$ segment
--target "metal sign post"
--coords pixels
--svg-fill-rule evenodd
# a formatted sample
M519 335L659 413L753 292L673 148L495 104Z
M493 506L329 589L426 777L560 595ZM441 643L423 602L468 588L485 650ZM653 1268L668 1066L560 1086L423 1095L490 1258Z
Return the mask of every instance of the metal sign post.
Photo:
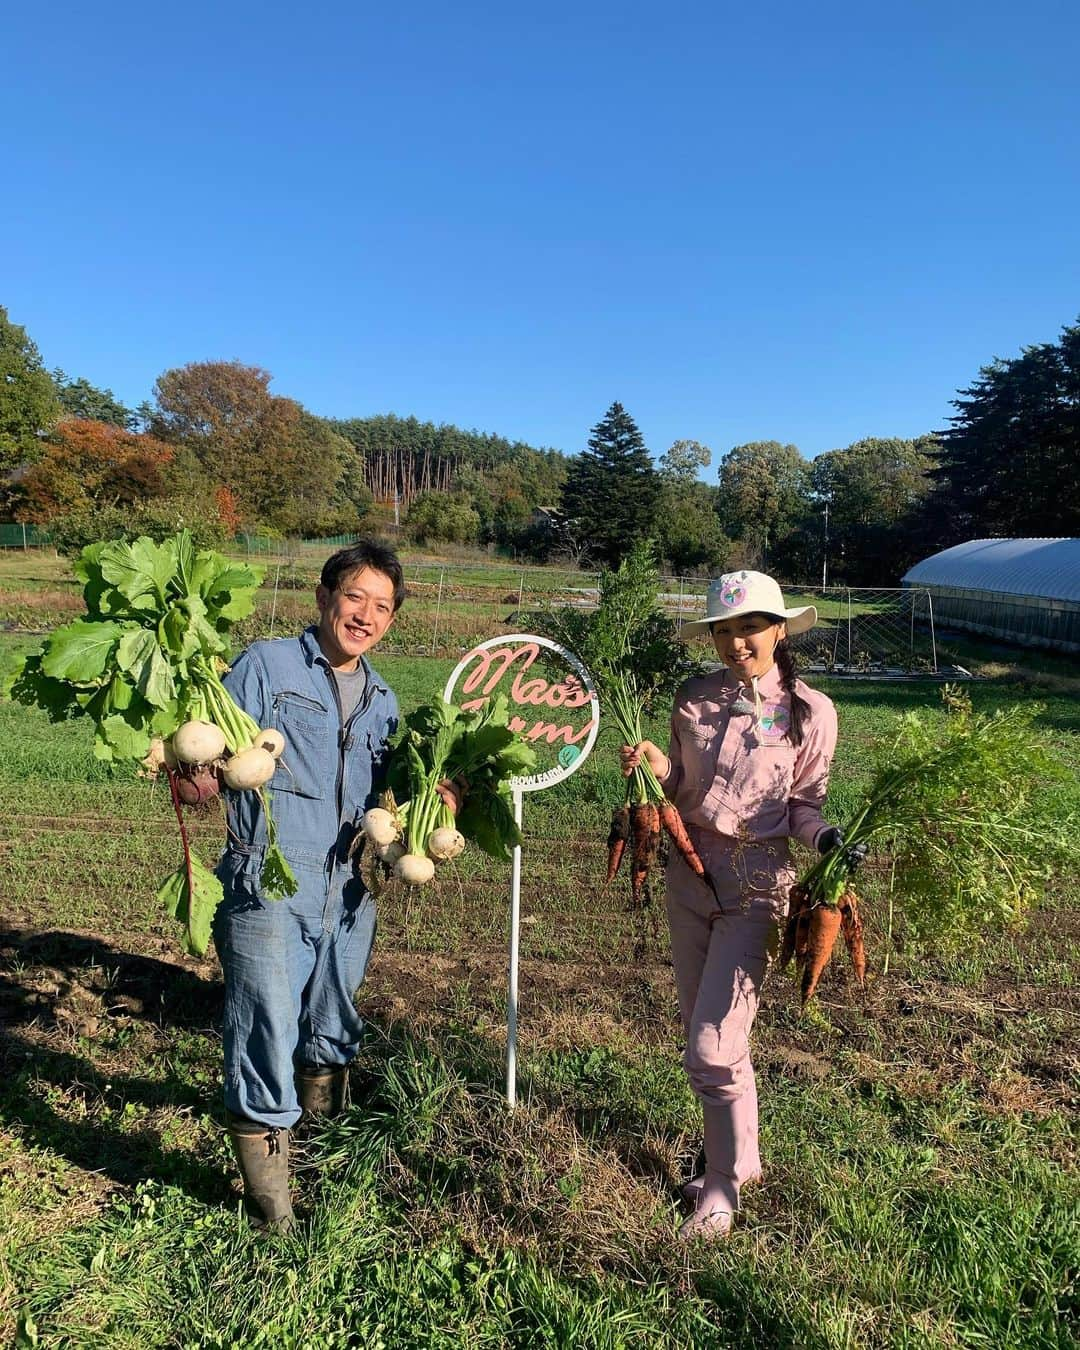
M510 780L515 824L522 833L524 794L555 786L578 770L591 752L599 731L599 699L587 670L573 653L551 640L539 636L519 634L485 640L466 655L451 674L444 691L444 701L451 702L460 694L460 706L466 710L482 707L490 697L505 693L514 712L509 724L542 754L549 749L550 766ZM508 977L506 1098L511 1109L516 1103L521 871L522 848L519 843L512 852ZM553 667L562 677L553 681L542 677L538 670L553 673Z

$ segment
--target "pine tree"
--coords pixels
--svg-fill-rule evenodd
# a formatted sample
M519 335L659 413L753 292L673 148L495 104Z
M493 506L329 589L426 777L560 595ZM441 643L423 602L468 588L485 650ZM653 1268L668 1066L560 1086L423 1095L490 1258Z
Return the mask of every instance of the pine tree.
M583 553L592 561L615 567L637 541L652 535L660 484L638 427L620 403L614 402L602 420L592 429L587 449L571 462L562 494L562 508L571 532Z
M958 414L950 419L952 426L940 436L941 447L933 475L941 484L935 505L949 520L947 543L982 535L1068 536L1080 531L1080 327L1065 328L1059 344L1044 343L1025 348L1017 359L998 359L981 369L978 379L952 402Z

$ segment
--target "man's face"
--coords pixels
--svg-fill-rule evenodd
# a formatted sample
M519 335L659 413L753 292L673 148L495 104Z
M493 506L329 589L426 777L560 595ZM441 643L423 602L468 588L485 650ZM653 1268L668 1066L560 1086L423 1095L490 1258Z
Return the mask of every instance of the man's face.
M387 575L366 566L345 576L333 592L321 584L316 588L316 600L320 613L317 633L320 649L334 669L355 669L359 658L377 643L390 627L394 617L394 584Z

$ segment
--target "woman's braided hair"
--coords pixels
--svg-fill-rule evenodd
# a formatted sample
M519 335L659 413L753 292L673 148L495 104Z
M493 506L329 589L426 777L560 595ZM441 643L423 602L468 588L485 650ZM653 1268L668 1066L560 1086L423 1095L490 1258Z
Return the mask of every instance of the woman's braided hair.
M795 656L786 637L777 644L774 653L774 658L780 673L782 685L790 697L791 707L791 739L796 746L803 742L803 729L804 721L811 713L810 705L796 691L797 670Z

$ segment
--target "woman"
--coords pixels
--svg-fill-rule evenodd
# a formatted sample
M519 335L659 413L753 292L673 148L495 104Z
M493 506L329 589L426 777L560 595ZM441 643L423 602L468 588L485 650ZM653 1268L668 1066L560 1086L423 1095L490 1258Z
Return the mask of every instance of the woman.
M706 1171L683 1190L696 1209L679 1231L682 1239L723 1237L730 1229L743 1184L760 1178L757 1092L747 1041L770 957L774 952L794 871L789 858L789 836L823 852L842 845L842 835L821 816L838 729L832 701L799 681L787 636L809 630L818 618L813 605L787 609L777 582L761 572L728 573L709 585L705 618L683 625L683 638L709 633L724 669L686 681L676 694L668 754L648 739L621 749L622 772L629 775L644 756L681 813L716 893L672 850L666 874L666 897L675 978L687 1042L684 1064L693 1089L703 1105Z

